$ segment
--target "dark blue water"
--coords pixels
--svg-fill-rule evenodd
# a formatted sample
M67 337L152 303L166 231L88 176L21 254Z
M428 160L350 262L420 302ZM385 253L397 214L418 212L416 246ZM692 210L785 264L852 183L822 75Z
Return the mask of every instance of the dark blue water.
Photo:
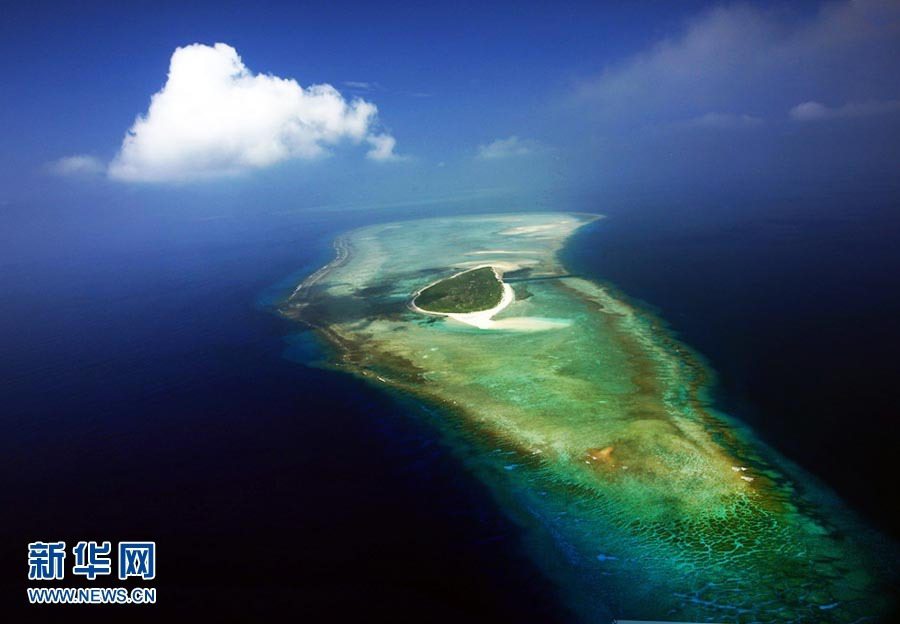
M756 198L685 201L661 196L602 203L607 218L581 234L565 254L571 266L611 282L631 297L650 305L684 341L706 357L719 377L715 399L721 408L745 421L772 446L822 479L881 530L900 537L900 505L892 494L900 443L897 402L900 356L900 193L885 188L864 194L823 193Z
M565 617L552 589L519 551L519 529L497 511L489 495L414 416L419 408L383 394L350 377L297 363L323 357L312 338L267 308L301 277L331 259L333 235L376 215L231 216L213 220L120 212L41 215L28 206L8 235L2 270L4 294L0 302L3 434L0 438L0 575L4 621L34 621L38 616L123 617L123 607L26 608L26 543L35 540L157 540L159 605L127 609L128 618L191 615L202 621L238 618L248 622L283 609L306 621L547 621Z
M285 606L301 620L552 621L567 618L552 588L521 553L519 528L501 515L490 496L417 415L419 407L335 372L306 365L324 357L311 336L273 314L270 308L300 277L330 260L334 234L373 221L431 215L446 208L384 212L258 211L130 211L127 206L7 206L0 232L0 373L4 427L0 442L0 576L3 611L36 620L34 609L24 607L27 542L40 539L157 540L159 606L128 609L127 616L189 614L203 620L258 617ZM888 193L866 196L677 203L663 197L607 202L588 197L573 208L609 215L578 237L565 255L576 270L613 282L627 294L653 305L685 341L707 357L720 376L719 402L782 452L822 478L874 523L897 535L900 518L889 481L900 444L894 400L900 338L900 208ZM97 617L96 607L41 612L42 616Z

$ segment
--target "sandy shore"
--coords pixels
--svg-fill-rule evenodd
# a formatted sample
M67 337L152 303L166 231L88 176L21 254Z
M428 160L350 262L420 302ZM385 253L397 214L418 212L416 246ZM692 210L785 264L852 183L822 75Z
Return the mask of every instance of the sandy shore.
M467 313L448 313L444 315L451 319L482 329L491 329L493 324L492 317L498 314L505 309L515 301L515 296L513 288L508 284L502 281L502 274L496 269L493 270L501 282L503 291L500 302L494 307L483 311Z

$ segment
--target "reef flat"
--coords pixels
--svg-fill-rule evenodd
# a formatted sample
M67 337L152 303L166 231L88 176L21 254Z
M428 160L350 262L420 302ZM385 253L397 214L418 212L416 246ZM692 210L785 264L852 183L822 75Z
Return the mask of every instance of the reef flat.
M739 423L713 409L708 394L711 375L695 355L669 333L661 321L598 283L567 273L557 254L573 232L599 217L556 212L443 218L375 225L350 232L336 242L337 259L305 280L285 305L283 313L312 325L334 348L336 367L420 398L439 409L438 425L475 445L470 462L506 508L528 528L528 549L579 617L587 621L603 617L742 622L849 622L886 612L891 554L873 552L880 538L864 526L830 493L759 441ZM477 267L490 267L504 277L508 303L485 317L422 314L412 299L428 286Z

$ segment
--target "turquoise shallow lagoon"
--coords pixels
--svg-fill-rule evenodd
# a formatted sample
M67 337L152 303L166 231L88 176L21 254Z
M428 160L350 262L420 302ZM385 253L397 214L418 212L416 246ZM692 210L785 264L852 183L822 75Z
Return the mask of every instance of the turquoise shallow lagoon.
M846 622L885 612L891 550L824 488L762 443L740 423L714 409L709 398L711 373L688 347L678 342L655 315L626 301L609 288L570 274L557 257L569 236L598 217L580 214L535 213L433 219L368 226L337 239L337 259L308 278L285 305L285 312L312 325L334 348L333 365L384 387L416 396L435 408L431 417L509 514L525 527L529 551L575 612L587 622L607 617L709 621ZM498 268L516 292L515 301L499 313L486 330L455 319L420 314L409 308L411 294L428 284L468 268L487 264Z

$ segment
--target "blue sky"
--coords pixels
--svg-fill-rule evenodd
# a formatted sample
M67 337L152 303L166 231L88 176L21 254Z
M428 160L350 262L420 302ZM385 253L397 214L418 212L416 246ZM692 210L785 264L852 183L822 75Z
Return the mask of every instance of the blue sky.
M889 182L900 166L900 4L894 1L844 2L779 4L689 3L443 3L378 6L374 3L150 3L27 3L4 7L0 35L4 79L0 99L0 129L4 137L0 160L0 202L73 196L169 197L173 194L269 190L278 201L351 202L366 197L400 201L489 188L562 189L624 193L632 189L749 185ZM106 169L122 150L122 139L138 115L147 115L150 97L164 87L173 52L182 45L231 45L248 72L296 80L300 87L330 83L348 104L358 97L378 107L377 117L360 133L343 124L314 157L293 143L284 155L250 167L229 157L208 172L170 178L183 162L198 162L197 153L187 153L168 167L117 180ZM382 163L366 157L378 136L396 139L393 156ZM183 137L148 133L146 144L169 140L175 150L186 143ZM62 167L60 158L86 158Z

